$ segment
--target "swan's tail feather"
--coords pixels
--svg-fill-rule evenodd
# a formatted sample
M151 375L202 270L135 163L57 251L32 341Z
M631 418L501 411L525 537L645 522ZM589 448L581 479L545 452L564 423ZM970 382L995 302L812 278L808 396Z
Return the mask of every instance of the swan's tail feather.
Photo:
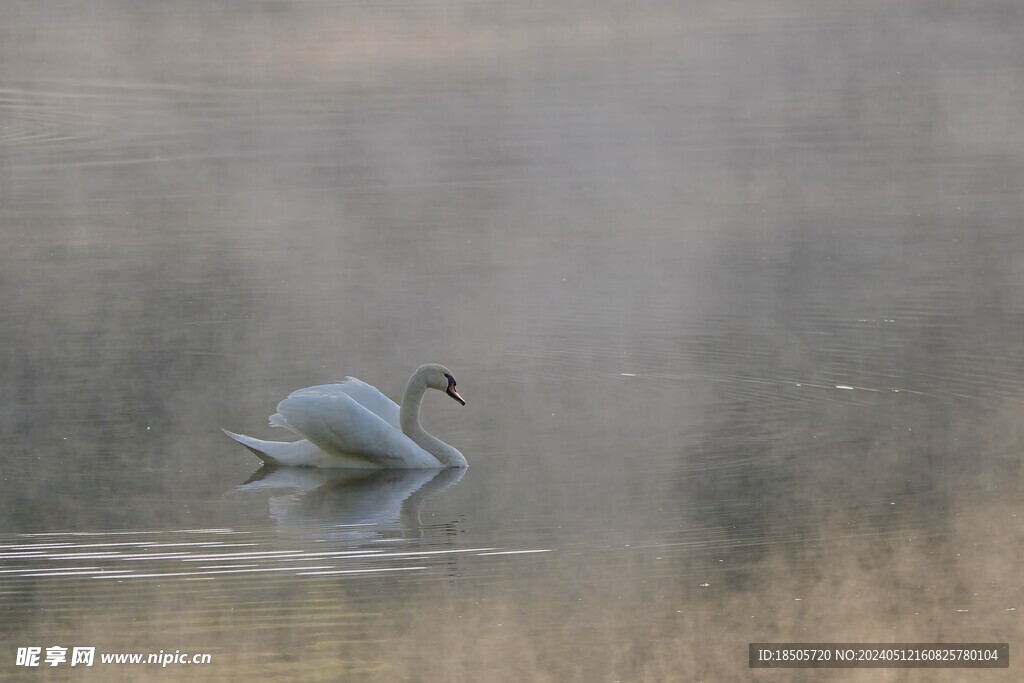
M244 446L255 455L266 463L272 465L281 465L282 463L267 451L274 448L270 444L284 446L284 443L270 442L263 441L243 435L234 433L222 428L222 430L226 435ZM266 447L271 446L271 448Z
M283 417L280 413L275 413L270 416L268 420L269 426L274 427L280 428L289 429L289 427L286 423Z
M301 467L325 467L374 468L375 464L356 457L345 457L326 453L310 441L303 439L291 442L266 441L222 429L227 436L244 446L266 464L274 466Z

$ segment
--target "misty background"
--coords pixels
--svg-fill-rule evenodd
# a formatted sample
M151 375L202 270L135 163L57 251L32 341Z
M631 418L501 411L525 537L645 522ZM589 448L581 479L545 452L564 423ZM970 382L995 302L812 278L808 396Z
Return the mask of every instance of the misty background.
M284 572L120 581L18 574L26 567L78 567L71 559L4 561L5 658L19 645L94 642L112 651L213 648L214 662L201 676L383 680L809 680L798 671L748 671L745 644L755 641L1010 641L1021 635L1022 491L1020 414L1024 407L1024 43L1024 8L1013 2L820 2L612 3L60 2L11 0L0 5L0 425L4 442L0 534L12 546L35 534L143 534L180 543L185 530L217 529L267 550L361 549L382 540L433 553L394 575L309 577ZM471 467L457 481L307 481L283 498L260 486L238 489L260 464L219 428L275 439L265 418L288 391L354 374L398 401L410 373L425 361L452 367L468 406L435 397L424 402L424 426L465 453ZM814 680L957 680L962 671L815 671ZM338 527L374 517L352 501L400 499L415 502L360 536ZM543 552L492 557L461 552L490 547ZM1012 670L993 670L978 680L1013 680Z

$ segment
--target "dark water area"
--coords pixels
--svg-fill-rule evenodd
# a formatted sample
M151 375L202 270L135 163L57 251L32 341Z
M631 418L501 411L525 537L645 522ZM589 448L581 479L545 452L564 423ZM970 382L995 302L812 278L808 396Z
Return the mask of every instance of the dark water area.
M0 7L0 425L4 446L0 492L0 679L480 681L961 681L1017 681L1022 627L1024 346L1024 7L1012 4L766 2L514 5L290 2L9 2ZM452 367L467 405L427 396L423 425L467 455L468 470L384 472L266 469L219 428L274 439L265 418L290 390L356 375L398 401L411 371L429 361ZM748 642L1010 642L1010 670L748 670ZM17 648L55 645L115 652L210 652L210 665L17 666Z

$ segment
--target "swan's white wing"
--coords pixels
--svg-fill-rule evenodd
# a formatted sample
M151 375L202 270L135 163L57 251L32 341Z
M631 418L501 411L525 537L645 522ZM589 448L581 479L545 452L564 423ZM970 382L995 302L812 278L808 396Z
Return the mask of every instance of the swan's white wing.
M346 377L342 382L314 386L295 391L289 396L294 396L308 393L334 395L339 394L344 394L349 396L365 408L396 428L400 430L400 406L393 401L373 386L352 377Z
M288 427L328 453L363 458L374 466L389 468L432 468L443 467L439 461L416 444L398 429L365 407L345 392L329 390L322 392L311 387L295 392L277 405L277 410ZM325 385L332 388L338 385Z

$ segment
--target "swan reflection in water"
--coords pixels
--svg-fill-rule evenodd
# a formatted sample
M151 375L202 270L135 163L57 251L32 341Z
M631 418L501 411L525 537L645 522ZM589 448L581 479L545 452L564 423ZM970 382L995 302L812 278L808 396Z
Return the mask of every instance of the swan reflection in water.
M264 466L258 470L244 483L236 487L236 491L282 491L270 498L270 515L279 527L312 532L323 538L358 540L384 539L388 532L422 531L421 510L427 499L457 483L465 474L466 468L359 470L348 469L280 468Z

